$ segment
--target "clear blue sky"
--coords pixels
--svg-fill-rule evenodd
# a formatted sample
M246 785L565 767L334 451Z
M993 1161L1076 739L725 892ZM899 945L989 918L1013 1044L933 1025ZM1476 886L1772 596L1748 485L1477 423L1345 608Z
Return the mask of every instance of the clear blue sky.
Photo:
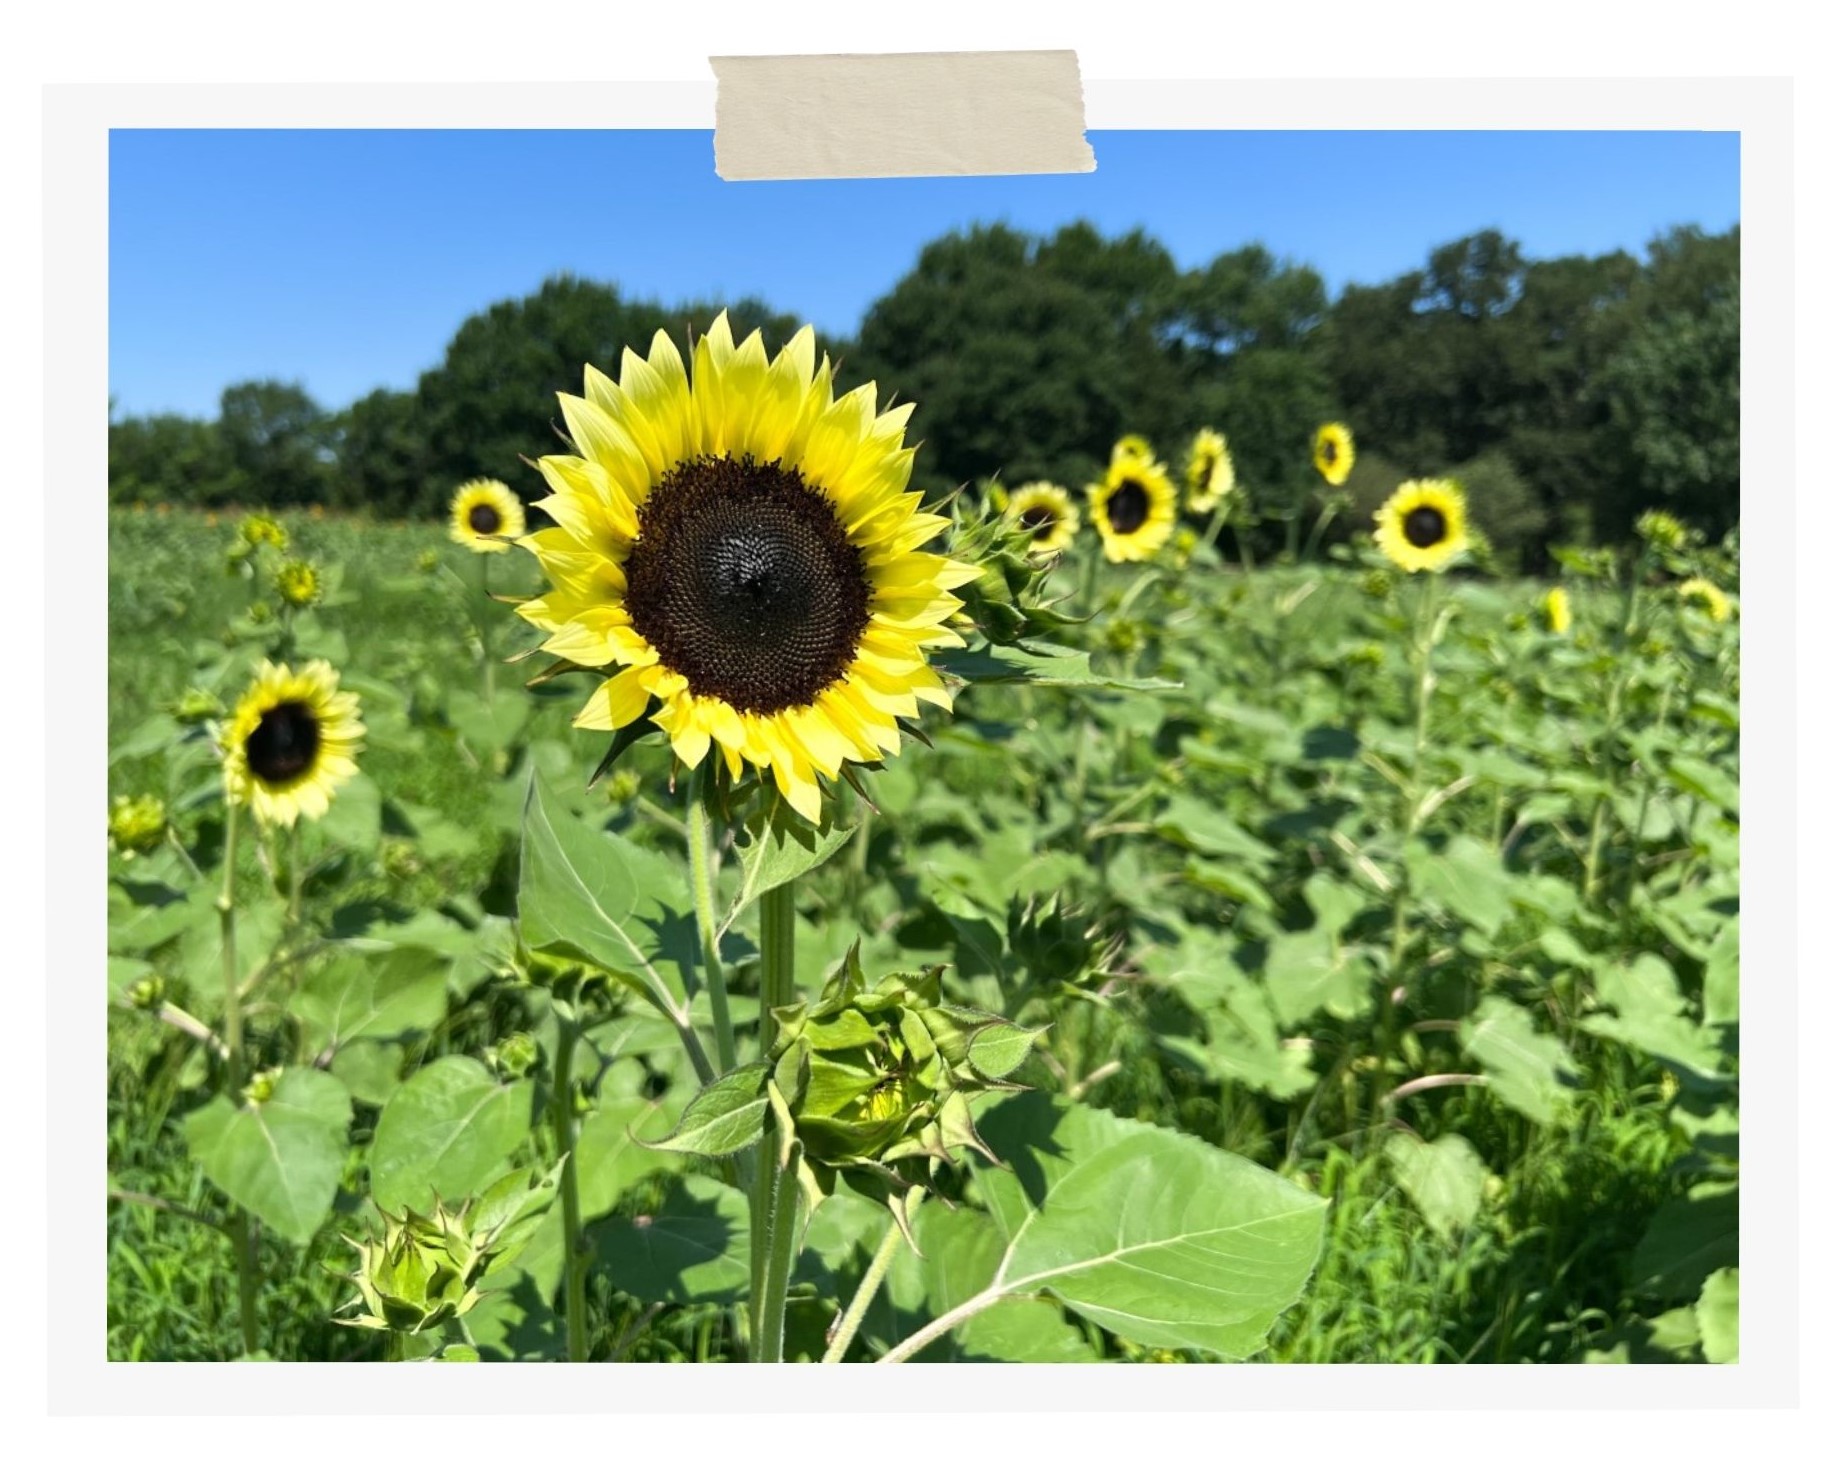
M614 281L629 295L677 300L755 295L836 333L851 334L864 310L907 270L922 242L973 222L1001 220L1036 233L1085 217L1112 235L1140 225L1162 240L1184 268L1251 241L1319 269L1332 287L1387 279L1421 265L1430 246L1490 226L1516 238L1531 257L1643 248L1651 237L1678 223L1721 231L1739 220L1739 136L1695 133L1091 132L1098 170L1083 176L728 184L715 178L709 131L329 131L114 131L110 159L110 386L122 414L214 414L220 389L242 378L294 379L330 409L381 385L408 389L471 311L532 290L555 271Z

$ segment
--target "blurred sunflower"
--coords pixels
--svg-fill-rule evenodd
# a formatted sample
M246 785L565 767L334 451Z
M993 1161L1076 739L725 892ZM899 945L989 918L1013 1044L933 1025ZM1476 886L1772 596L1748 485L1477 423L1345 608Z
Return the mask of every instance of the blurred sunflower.
M1345 483L1354 465L1355 455L1353 439L1348 427L1340 423L1327 423L1318 428L1314 436L1313 457L1315 466L1328 484L1339 487Z
M1210 429L1202 429L1197 434L1191 447L1186 471L1187 509L1195 513L1211 512L1232 488L1234 480L1233 462L1224 436Z
M285 529L275 519L263 514L251 514L244 517L238 527L238 538L246 545L253 549L260 545L267 544L280 551L287 549L289 540Z
M1549 631L1555 634L1564 634L1570 630L1572 619L1568 595L1563 587L1552 587L1542 599L1542 613Z
M526 533L523 504L503 482L480 478L458 487L451 508L451 537L455 542L483 553L503 553L512 547L508 541L518 539Z
M1732 601L1718 586L1705 578L1695 577L1684 581L1677 588L1679 594L1685 601L1698 602L1704 606L1712 619L1718 623L1728 619L1732 612Z
M1088 487L1091 520L1102 538L1105 556L1112 563L1146 561L1166 542L1175 527L1176 491L1162 464L1118 450L1101 481Z
M303 609L317 603L322 593L322 585L318 569L311 561L293 560L283 564L276 572L275 583L278 594L286 606L295 609Z
M1375 513L1377 544L1389 559L1401 569L1412 572L1442 569L1469 544L1465 499L1462 489L1453 481L1425 479L1405 482Z
M1125 435L1118 440L1113 447L1111 456L1113 461L1119 458L1130 457L1151 461L1155 458L1152 446L1146 437L1134 433Z
M646 360L625 349L619 382L588 366L584 397L559 396L577 456L545 456L538 465L554 493L539 504L558 524L521 540L538 558L553 587L518 611L549 634L542 648L581 667L614 671L574 720L579 727L616 731L651 713L684 765L699 765L715 744L735 780L745 764L770 771L781 794L810 822L820 819L820 777L837 778L846 762L873 763L899 750L901 720L917 718L919 701L950 707L950 695L928 660L930 648L963 644L945 623L963 607L952 591L978 576L977 568L921 549L950 521L919 509L923 493L907 491L915 450L903 443L910 405L879 412L872 383L835 397L832 367L806 326L770 361L758 332L736 345L723 312L694 348L691 375L668 334L656 333Z
M1010 521L1029 532L1031 553L1048 554L1070 547L1080 526L1078 510L1067 490L1050 482L1039 480L1016 489L1008 501L1007 514Z
M339 676L327 662L315 659L299 671L265 661L218 736L227 794L233 804L248 804L261 824L291 826L300 815L316 820L325 814L337 787L358 772L355 760L363 733L357 695L339 690Z

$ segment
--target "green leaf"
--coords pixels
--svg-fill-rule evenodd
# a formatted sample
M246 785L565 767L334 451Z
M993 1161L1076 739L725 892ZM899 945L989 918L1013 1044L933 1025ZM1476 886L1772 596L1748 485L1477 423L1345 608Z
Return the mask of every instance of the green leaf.
M1007 1239L1004 1255L989 1283L961 1308L972 1314L1002 1300L1046 1288L1073 1310L1126 1338L1162 1348L1200 1348L1236 1360L1261 1348L1270 1325L1298 1296L1320 1252L1325 1202L1253 1163L1185 1135L1077 1106L1062 1109L1035 1095L1007 1102L984 1116L980 1132L1015 1171L978 1171L982 1194Z
M1370 1000L1371 972L1363 956L1332 946L1320 931L1278 934L1269 944L1263 976L1280 1027L1291 1028L1324 1010L1341 1019L1352 1019L1366 1010Z
M310 1069L283 1068L266 1102L235 1107L220 1097L194 1111L183 1121L189 1148L209 1179L232 1200L287 1239L302 1245L310 1241L330 1211L345 1161L351 1105L346 1088L329 1074Z
M747 906L774 888L793 881L823 864L840 849L856 830L858 823L815 830L765 822L762 836L745 840L737 847L740 875L738 890L718 932L726 933Z
M1030 647L994 645L985 638L974 637L967 648L933 653L932 662L941 670L970 683L1028 683L1047 686L1157 691L1178 689L1181 685L1171 680L1107 675L1092 671L1090 655L1084 651L1037 642Z
M1453 1237L1473 1221L1479 1210L1488 1171L1472 1145L1459 1135L1448 1134L1428 1143L1400 1133L1388 1140L1385 1149L1395 1179L1429 1226L1441 1236Z
M1275 850L1230 819L1222 806L1213 805L1193 795L1182 794L1171 797L1155 822L1156 833L1168 840L1198 853L1210 856L1233 857L1256 863L1266 862L1275 857Z
M1690 755L1677 755L1666 763L1667 777L1682 790L1710 803L1728 815L1737 817L1739 813L1739 789L1737 777L1708 762Z
M1703 1284L1696 1308L1703 1354L1707 1362L1715 1364L1735 1364L1738 1356L1739 1269L1729 1268L1711 1273Z
M1712 1272L1739 1265L1739 1198L1736 1184L1708 1183L1694 1186L1686 1196L1665 1203L1657 1209L1633 1255L1632 1279L1638 1292L1652 1298L1671 1300L1695 1298Z
M427 1064L397 1090L385 1105L376 1128L370 1156L372 1199L394 1213L402 1207L428 1212L436 1200L452 1203L476 1193L496 1177L506 1159L525 1139L532 1117L533 1084L527 1080L502 1084L479 1060L453 1055Z
M1727 922L1716 937L1708 954L1703 995L1703 1021L1708 1027L1739 1022L1739 983L1740 937L1737 919Z
M319 842L341 847L361 855L370 855L377 852L382 834L382 797L376 782L363 771L345 781L316 830Z
M1572 1060L1559 1040L1540 1034L1522 1009L1498 997L1485 1000L1464 1024L1460 1036L1462 1049L1483 1064L1490 1089L1519 1112L1540 1124L1554 1123L1570 1103L1574 1075Z
M1659 956L1645 952L1628 961L1605 961L1595 971L1599 1000L1616 1013L1593 1013L1581 1018L1580 1025L1586 1030L1654 1055L1684 1072L1715 1080L1722 1075L1719 1030L1698 1025L1686 1014L1686 1004L1671 968Z
M433 1030L442 1020L447 1009L446 982L450 963L431 951L407 946L380 950L343 949L312 975L290 1001L295 1016L318 1031L314 1044L316 1052L363 1037L390 1038Z
M1493 937L1513 911L1509 880L1498 851L1469 836L1453 836L1442 854L1414 848L1408 863L1413 890L1439 903L1447 912Z
M718 1076L695 1096L669 1137L646 1146L653 1150L722 1157L755 1143L764 1133L767 1104L764 1089L770 1070L764 1063L752 1063Z
M692 1175L672 1183L660 1210L631 1220L619 1217L608 1218L593 1229L600 1267L615 1288L645 1302L694 1303L730 1303L744 1299L749 1287L749 1207L743 1192L703 1176Z
M653 963L661 954L657 932L660 922L642 918L641 910L654 905L666 915L672 905L686 906L685 882L678 856L671 859L622 838L591 829L551 796L535 775L529 785L524 811L517 930L529 949L573 958L666 996L666 987Z
M491 703L470 689L458 689L450 693L447 700L448 717L455 730L478 760L487 761L497 753L511 748L528 718L532 705L528 696L517 688L498 691Z

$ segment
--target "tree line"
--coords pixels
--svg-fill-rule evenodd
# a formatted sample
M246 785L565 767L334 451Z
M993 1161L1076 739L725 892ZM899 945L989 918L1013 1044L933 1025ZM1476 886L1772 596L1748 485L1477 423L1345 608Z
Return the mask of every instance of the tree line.
M1358 521L1405 476L1455 475L1469 491L1473 515L1506 559L1537 565L1549 543L1621 540L1642 508L1663 507L1714 534L1737 522L1739 506L1739 233L1678 228L1653 241L1641 259L1625 252L1530 261L1515 242L1489 230L1435 248L1419 270L1332 296L1319 273L1250 244L1184 271L1158 241L1139 231L1110 239L1083 222L1041 238L993 225L945 235L924 246L913 268L869 309L852 341L825 340L848 385L876 378L882 397L917 402L918 481L934 491L996 478L1010 485L1041 477L1082 488L1124 432L1139 431L1176 459L1195 428L1211 424L1229 437L1240 481L1260 510L1297 501L1310 482L1309 438L1322 421L1346 421L1362 451L1350 483ZM617 286L563 275L469 317L413 390L378 389L340 410L322 408L298 385L259 380L226 388L215 421L173 416L110 419L110 499L208 506L316 504L392 517L436 517L460 481L497 476L531 499L545 490L523 459L560 445L555 392L580 389L586 362L615 372L624 345L643 349L657 328L696 333L724 306L739 336L760 327L773 351L803 320L758 301L669 305L623 297Z

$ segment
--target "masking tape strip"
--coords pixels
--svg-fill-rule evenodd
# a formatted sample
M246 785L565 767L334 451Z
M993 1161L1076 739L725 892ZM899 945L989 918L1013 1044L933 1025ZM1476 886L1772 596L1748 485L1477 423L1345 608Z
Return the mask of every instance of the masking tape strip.
M715 140L716 173L728 181L1093 172L1097 166L1084 132L1082 91L1076 52L1064 50L709 58L718 82Z

